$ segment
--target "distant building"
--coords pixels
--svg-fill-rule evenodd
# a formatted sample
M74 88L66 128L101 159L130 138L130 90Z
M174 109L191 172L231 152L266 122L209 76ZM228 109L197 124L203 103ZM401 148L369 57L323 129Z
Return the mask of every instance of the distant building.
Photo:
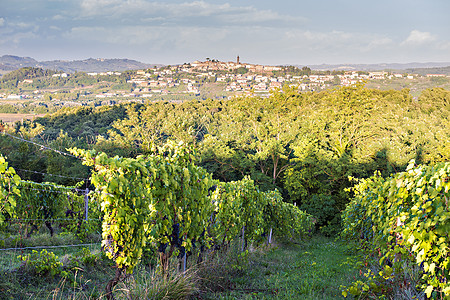
M12 100L24 99L23 98L23 96L21 95L9 95L8 94L7 99Z
M68 75L67 73L60 73L56 74L53 74L52 77L61 77L65 78L69 76Z
M444 74L426 74L426 77L446 77L446 75Z
M385 79L385 77L387 74L387 72L380 71L382 72L369 72L369 77L373 79Z

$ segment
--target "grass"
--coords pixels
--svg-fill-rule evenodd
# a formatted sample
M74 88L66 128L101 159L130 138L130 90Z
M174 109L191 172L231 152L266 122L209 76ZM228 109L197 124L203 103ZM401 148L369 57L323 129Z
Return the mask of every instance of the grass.
M110 266L110 262L101 255L99 237L95 238L86 242L89 246L66 247L66 245L75 245L81 243L72 233L56 234L52 237L43 229L28 238L23 237L15 233L1 234L0 239L0 299L68 299L75 294L84 296L75 299L90 299L92 295L101 294L107 281L112 278L114 273ZM52 276L48 274L39 276L23 263L19 257L29 255L34 250L41 252L40 246L47 247L47 252L53 252L64 264L63 270L71 274L66 278L60 275ZM1 249L16 248L37 247L37 249L1 250ZM56 290L60 297L53 298ZM92 253L92 259L88 260L90 257L85 253ZM87 247L83 256L81 250ZM84 297L88 292L91 296Z
M346 245L323 236L315 236L311 239L298 243L285 243L265 249L259 249L249 253L247 262L242 270L227 278L228 282L224 290L212 291L203 296L204 299L343 299L340 285L349 285L354 279L358 271L354 268L355 256L349 253Z
M158 271L154 270L150 270L140 267L135 273L135 274L117 286L115 296L118 299L128 299L132 300L137 299L187 299L199 294L198 284L199 278L196 272L191 270L185 273L172 272L168 279L162 279Z
M0 282L0 299L98 299L103 293L104 287L109 279L113 278L114 272L109 261L103 258L99 251L94 252L97 258L95 262L85 264L78 258L74 258L74 249L71 254L67 254L60 258L60 260L66 260L65 268L71 275L65 278L59 275L53 276L50 274L38 275L29 267L23 264L19 267L11 270L2 270L0 276L2 279Z
M117 299L330 299L342 299L340 285L350 285L358 271L354 268L356 257L348 251L348 247L344 243L322 236L314 236L301 242L281 242L269 246L265 245L255 248L250 247L248 251L240 252L238 244L230 247L226 252L210 252L203 263L196 265L193 256L189 262L191 268L184 274L176 271L177 262L173 259L171 276L166 280L162 279L158 272L158 268L152 269L142 263L127 279L116 286L114 293ZM64 278L59 275L53 277L48 274L44 276L38 276L25 267L20 265L16 252L6 256L4 252L0 254L0 279L0 299L104 299L104 289L108 281L114 277L114 269L111 262L100 253L100 249L92 248L88 253L94 253L96 258L94 262L86 263L78 248L47 249L54 252L64 264L64 270L71 270L71 276Z

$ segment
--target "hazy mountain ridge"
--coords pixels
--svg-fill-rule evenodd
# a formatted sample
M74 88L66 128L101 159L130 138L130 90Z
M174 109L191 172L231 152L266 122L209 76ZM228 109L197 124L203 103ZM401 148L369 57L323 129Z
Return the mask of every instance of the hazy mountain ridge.
M84 72L93 72L120 71L150 68L154 66L163 66L160 64L148 64L133 60L127 59L95 59L91 58L83 60L78 60L68 61L64 60L38 61L29 57L22 57L10 55L4 55L0 57L0 72L4 73L10 71L26 67L36 67L46 69L57 70L67 72L75 72L79 71Z
M313 70L338 70L371 71L392 70L396 70L403 71L420 69L439 68L444 68L450 66L450 62L431 62L423 63L414 62L410 63L390 63L368 64L334 64L308 65Z
M423 68L415 68L407 69L405 70L407 73L420 74L418 75L435 74L441 74L450 75L450 66L446 66L448 67L443 67Z
M67 72L75 72L79 71L86 72L94 72L117 71L144 69L156 66L163 66L163 64L149 64L140 62L135 60L125 59L97 59L91 58L83 60L74 60L70 61L66 60L38 61L30 57L22 57L11 55L4 55L0 57L0 73L6 73L10 71L19 69L23 67L37 67L45 69L56 70ZM431 62L423 63L413 62L411 63L390 63L368 64L331 64L309 65L307 66L313 70L338 70L371 71L389 70L394 71L413 73L424 75L430 73L438 73L450 75L450 62ZM301 68L304 65L293 65Z

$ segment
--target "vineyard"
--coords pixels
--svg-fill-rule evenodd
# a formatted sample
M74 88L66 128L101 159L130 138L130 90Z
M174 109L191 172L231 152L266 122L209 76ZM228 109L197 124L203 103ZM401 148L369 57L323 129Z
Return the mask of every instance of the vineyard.
M292 237L305 236L315 226L313 217L299 210L296 206L284 202L279 191L261 192L250 178L224 183L213 179L210 173L195 165L196 156L193 150L181 144L168 143L163 147L156 149L153 155L132 158L110 157L103 153L72 148L72 154L82 158L83 163L93 168L91 181L95 188L86 201L86 195L78 195L79 188L35 183L21 180L2 157L2 201L0 226L6 228L15 221L21 221L23 235L27 236L44 225L53 233L52 221L58 220L74 233L80 236L98 228L101 220L102 248L108 257L115 262L116 275L106 286L106 297L112 298L113 287L127 274L131 274L140 261L144 253L151 254L158 259L162 276L168 276L170 257L177 256L185 262L187 255L197 255L200 262L207 249L227 248L234 239L239 238L243 252L250 245L271 239L273 235ZM88 200L93 214L89 223L85 206Z
M358 281L344 291L344 296L349 293L359 297L380 296L388 292L389 287L385 284L390 280L399 277L403 270L411 266L418 268L421 277L418 282L419 288L425 292L427 298L439 299L450 298L449 246L450 214L449 208L450 190L450 163L441 163L434 166L415 166L412 161L406 171L398 173L388 178L383 178L377 174L368 179L362 180L354 187L355 198L347 207L343 215L344 237L353 241L368 253L366 260L371 256L375 256L380 263L381 271L377 274L368 272L366 282ZM405 290L409 283L405 281Z
M186 295L201 295L204 299L233 298L243 299L266 298L340 299L346 297L361 299L442 299L450 297L449 252L450 143L449 114L450 92L439 88L426 90L415 100L408 91L380 91L357 85L315 93L302 93L290 88L274 91L269 97L243 96L225 101L213 99L180 103L159 102L95 108L73 108L34 120L1 125L0 192L0 270L6 279L0 283L0 298L37 298L38 291L28 291L29 285L37 289L44 282L50 282L43 298L49 298L52 291L65 290L60 298L65 299L69 290L54 286L60 279L84 295L78 299L95 299L108 297L149 298L154 296L132 296L152 285L163 291L186 284Z

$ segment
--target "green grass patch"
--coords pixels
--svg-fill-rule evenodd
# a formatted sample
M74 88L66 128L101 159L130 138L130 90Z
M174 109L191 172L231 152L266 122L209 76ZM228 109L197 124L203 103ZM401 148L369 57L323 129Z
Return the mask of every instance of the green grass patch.
M204 295L203 299L343 299L340 285L349 285L354 279L358 272L354 267L356 256L350 253L347 246L342 242L322 236L315 236L308 240L298 243L285 243L265 249L260 249L249 253L247 261L243 260L241 265L243 268L234 274L228 273L230 277L224 278L227 283L223 290L212 291Z
M233 244L226 250L215 251L205 254L205 260L200 265L196 265L196 257L192 257L187 261L190 268L185 275L177 271L178 260L174 259L171 264L172 270L167 281L160 277L158 265L152 269L147 265L141 264L134 273L116 286L114 293L117 299L342 299L341 286L349 286L358 276L358 270L354 267L357 260L356 254L351 253L345 243L324 236L315 236L300 242L280 242L255 248L250 247L248 251L240 252L239 241ZM90 251L73 248L64 248L48 249L56 254L63 265L57 275L42 272L38 275L32 264L25 267L17 256L30 254L15 252L2 252L1 267L0 299L104 299L104 289L108 281L114 277L114 269L111 262L102 255L99 248L93 247ZM70 276L62 276L63 271L70 272Z
M30 262L21 261L19 257L11 257L11 260L17 260L20 264L13 269L8 269L2 268L0 272L0 299L97 299L103 295L104 288L106 284L114 275L114 271L109 260L104 257L99 250L86 250L70 248L70 251L65 250L53 251L56 255L55 259L61 263L61 265L49 264L40 258L36 259L37 253L32 256L28 253L21 256L30 258ZM55 253L59 252L67 252L62 256ZM52 273L50 269L58 271Z

